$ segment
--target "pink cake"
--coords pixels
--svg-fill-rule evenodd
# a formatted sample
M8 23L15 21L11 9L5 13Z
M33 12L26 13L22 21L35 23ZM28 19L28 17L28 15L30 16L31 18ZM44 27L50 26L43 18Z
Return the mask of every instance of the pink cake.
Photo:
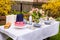
M24 27L25 23L24 25L24 22L15 22L15 26L18 27Z

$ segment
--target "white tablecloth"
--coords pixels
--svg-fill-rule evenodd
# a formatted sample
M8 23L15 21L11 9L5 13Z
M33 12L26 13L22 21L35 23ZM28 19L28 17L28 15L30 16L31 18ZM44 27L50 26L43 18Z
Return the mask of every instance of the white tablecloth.
M48 37L49 37L53 36L57 34L59 30L59 22L55 22L50 25L43 25L39 28L37 28L34 30L26 28L22 29L16 29L13 24L9 29L4 29L4 27L2 26L0 26L0 32L5 34L12 38L14 40L42 40ZM5 37L6 37L6 36L5 35Z

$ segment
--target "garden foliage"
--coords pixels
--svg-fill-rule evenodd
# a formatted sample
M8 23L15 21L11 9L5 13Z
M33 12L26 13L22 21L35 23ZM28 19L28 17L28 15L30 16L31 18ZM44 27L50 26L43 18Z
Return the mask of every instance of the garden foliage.
M12 3L11 0L0 0L0 17L2 15L6 15L11 11L11 7Z
M54 18L59 17L60 17L60 1L55 0L57 1L53 0L55 1L50 1L47 3L42 5L42 8L47 12L48 11L49 16L56 17Z

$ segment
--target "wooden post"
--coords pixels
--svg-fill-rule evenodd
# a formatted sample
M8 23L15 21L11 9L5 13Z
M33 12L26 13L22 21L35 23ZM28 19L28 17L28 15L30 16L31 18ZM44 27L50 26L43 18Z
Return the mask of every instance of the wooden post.
M0 25L4 25L6 22L6 16L0 16Z

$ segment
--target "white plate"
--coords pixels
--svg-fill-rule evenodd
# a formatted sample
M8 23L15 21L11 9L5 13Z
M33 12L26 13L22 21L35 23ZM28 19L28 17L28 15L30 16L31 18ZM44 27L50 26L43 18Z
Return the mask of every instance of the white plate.
M27 25L25 25L21 27L19 26L15 26L15 28L22 28L20 29L27 27Z

